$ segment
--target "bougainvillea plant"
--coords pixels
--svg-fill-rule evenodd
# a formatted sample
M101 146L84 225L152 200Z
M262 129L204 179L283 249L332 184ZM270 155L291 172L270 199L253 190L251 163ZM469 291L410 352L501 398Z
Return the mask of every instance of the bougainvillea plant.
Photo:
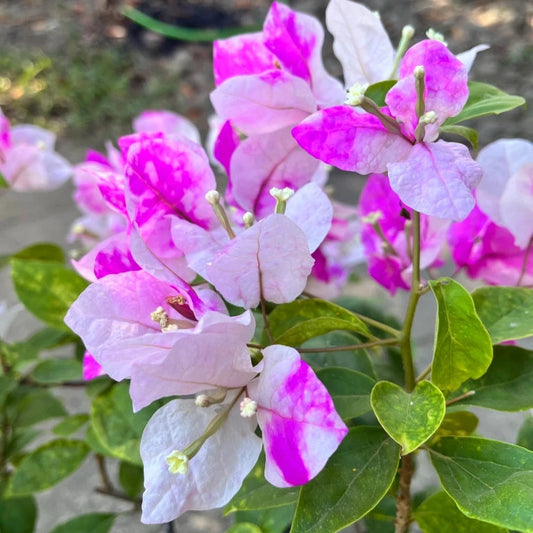
M0 344L3 430L0 460L2 483L0 531L9 512L32 531L33 493L48 488L76 469L91 450L97 454L105 492L142 503L142 523L170 523L187 511L223 507L236 517L232 532L331 533L357 522L369 532L407 532L415 521L423 533L533 531L533 426L527 418L516 445L478 436L472 405L509 412L533 409L533 353L520 344L533 334L533 143L523 139L503 139L478 150L478 134L462 122L515 109L525 101L467 77L480 45L456 56L436 31L413 45L414 28L406 27L396 50L375 13L350 0L330 0L325 16L344 75L344 84L329 75L322 64L323 29L317 19L274 1L261 31L214 42L214 115L206 153L191 122L169 111L146 111L134 120L133 132L108 145L107 154L90 151L84 162L72 167L54 152L51 134L30 126L11 127L0 115L0 168L3 186L18 191L53 188L72 176L82 217L73 223L69 239L84 250L68 269L59 248L41 243L5 258L21 303L49 326L24 342ZM369 276L391 293L408 292L406 311L400 322L372 303L344 294L352 274L366 262ZM419 300L433 297L437 306L432 363L422 369L414 356L412 329ZM80 380L82 373L92 402L89 415L68 415L46 386ZM358 204L334 201L327 183L330 166L365 177ZM411 482L419 456L428 456L441 484L412 495ZM34 423L56 415L65 417L53 430L60 437L28 452ZM110 529L114 514L92 514L60 526L78 531ZM75 359L38 358L41 351L74 342ZM120 460L118 491L104 468L107 456ZM459 272L486 283L471 292L454 279ZM3 340L15 311L1 307L0 330ZM227 187L217 187L215 171L227 177ZM88 424L84 441L69 436Z

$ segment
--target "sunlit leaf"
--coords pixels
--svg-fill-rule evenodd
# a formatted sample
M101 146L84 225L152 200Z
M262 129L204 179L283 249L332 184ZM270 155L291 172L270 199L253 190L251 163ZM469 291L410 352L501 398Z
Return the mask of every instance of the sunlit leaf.
M387 492L393 481L398 468L400 448L384 431L377 427L360 426L351 429L323 470L316 478L302 487L291 532L296 533L321 533L325 531L336 531L356 521L374 508Z
M430 457L445 490L453 499L461 511L469 517L511 529L528 532L532 531L533 515L533 452L521 447L498 441L473 437L450 437L440 438L430 449Z
M472 294L477 313L490 335L494 345L504 341L524 338L533 335L533 289L493 286L477 288Z
M475 81L468 82L469 90L469 96L467 101L461 112L454 117L448 118L443 125L447 126L460 123L467 120L493 114L497 115L525 105L526 101L522 96L510 95L491 85Z
M7 491L9 496L24 496L44 490L56 484L68 476L80 466L89 452L89 447L82 441L76 440L58 439L49 442L33 451L23 459L14 472L10 479Z
M533 352L514 346L494 346L494 359L487 371L481 378L466 381L451 397L455 397L470 391L474 391L474 395L466 397L457 403L463 405L474 405L504 411L515 411L533 408Z
M352 313L345 309L332 303L318 299L304 299L277 306L269 315L269 323L271 332L274 339L274 343L292 346L298 346L307 340L335 330L346 330L369 337L370 333L366 325Z
M408 454L415 450L431 436L438 428L443 420L446 408L444 397L438 388L428 381L420 381L411 393L408 393L396 384L385 381L380 381L374 386L371 396L372 407L381 425L393 439L402 446L402 454Z
M452 498L445 492L440 492L431 496L415 509L413 516L424 533L505 533L507 530L489 523L469 518L459 510Z
M465 381L470 378L479 378L486 372L492 360L492 343L489 335L476 313L473 301L469 293L457 282L449 278L443 278L436 281L430 281L429 284L436 298L438 307L433 364L432 365L432 382L444 392L450 392L455 390Z

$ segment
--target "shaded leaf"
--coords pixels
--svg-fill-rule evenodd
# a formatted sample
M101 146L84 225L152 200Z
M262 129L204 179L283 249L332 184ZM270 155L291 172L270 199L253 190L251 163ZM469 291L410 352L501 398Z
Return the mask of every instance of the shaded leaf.
M318 299L304 299L277 306L269 315L269 323L272 335L276 344L284 344L290 346L297 346L314 337L336 330L347 330L369 337L371 335L366 325L352 313L341 307L326 301Z
M256 531L263 533L285 533L289 527L294 514L294 504L255 511L237 511L234 515L236 526L240 523L257 525L258 530L251 529L245 529L240 533L256 533Z
M460 510L469 517L512 529L528 532L532 531L533 515L533 452L514 445L498 441L474 437L450 437L440 438L430 449L430 457L445 490L455 501Z
M58 263L46 261L27 260L13 259L11 275L17 295L28 311L44 322L58 329L69 330L63 321L65 315L71 305L88 283L77 274Z
M9 184L2 173L0 173L0 189L7 188L9 188Z
M402 446L402 454L408 454L415 450L431 436L439 427L444 417L446 409L444 397L438 388L428 381L420 381L411 393L408 393L396 384L385 381L381 381L375 384L371 394L371 403L375 414L382 426L392 438Z
M50 533L108 533L110 530L117 516L116 514L108 513L93 513L79 516L55 527Z
M10 496L23 496L44 490L56 484L68 476L80 466L89 452L89 447L82 441L76 440L58 439L47 443L35 450L25 457L12 475L10 479L7 491Z
M52 418L65 416L67 414L61 402L47 390L37 389L30 387L19 387L10 394L7 403L8 415L14 425L19 426L27 426Z
M386 106L385 99L388 92L397 82L397 80L388 80L375 83L369 86L363 94L372 100L380 107Z
M63 437L68 436L74 433L80 429L88 422L89 418L87 414L78 414L65 417L62 421L57 424L52 430L55 434Z
M374 378L376 377L372 362L367 351L363 349L356 350L322 351L314 353L306 353L302 354L303 359L311 365L315 370L320 368L335 367L339 367L348 368L362 373ZM328 348L354 345L360 343L359 339L354 335L345 331L334 331L324 335L318 336L303 343L302 347L308 349Z
M395 529L396 501L394 497L388 495L383 498L373 510L365 516L364 521L367 531L374 533L394 533Z
M31 428L14 428L10 433L5 452L5 457L13 463L17 463L17 458L23 456L24 448L36 438L40 435L40 431L30 427Z
M335 407L341 418L346 419L357 417L371 411L370 398L370 394L375 383L374 379L362 373L344 368L325 368L317 371L317 376L327 388L333 400Z
M455 390L465 381L470 378L479 378L487 371L492 359L492 345L490 337L476 313L473 301L469 293L457 282L449 278L443 278L436 281L430 281L429 284L436 298L438 307L433 364L432 365L432 382L444 392L450 392Z
M57 245L50 243L36 243L17 252L11 256L13 259L30 260L49 261L61 263L64 263L65 257L63 250Z
M137 498L143 490L144 483L143 468L137 465L122 461L119 467L119 482L126 495L133 499Z
M440 127L440 133L444 133L456 135L460 136L464 138L471 144L473 148L478 149L478 134L476 130L472 128L467 127L458 125L445 125Z
M466 381L453 396L457 396L469 391L474 391L475 394L457 402L457 405L474 405L502 411L515 411L533 408L533 352L514 346L495 346L493 362L486 373L479 379Z
M524 288L492 286L494 287L482 287L475 290L472 294L477 313L489 333L494 344L509 340L519 339L533 335L533 290Z
M446 414L440 426L431 439L430 444L434 442L442 436L467 436L472 434L478 426L479 421L476 415L467 411L457 411L453 412L450 412Z
M0 407L4 403L9 393L16 388L17 384L16 380L6 375L0 375Z
M296 503L300 488L296 487L282 489L274 486L267 482L264 476L265 456L264 452L262 451L257 463L245 479L240 489L226 506L223 512L226 514L241 510L257 510L278 507Z
M360 426L351 429L323 470L316 478L302 486L291 533L315 533L327 531L336 531L356 521L370 511L384 496L393 482L399 464L400 448L381 428Z
M33 497L29 496L28 497L18 498L0 499L0 533L33 533L36 522L37 514L37 507Z
M522 96L510 95L491 85L484 83L473 81L468 81L469 92L469 96L465 105L459 114L446 120L444 126L454 125L467 120L483 116L494 114L500 114L526 104L525 100Z
M528 449L533 452L533 416L530 415L526 417L519 431L517 441L517 445Z
M431 496L415 509L413 516L424 533L506 533L506 529L484 522L469 518L460 511L451 497L445 492L440 492Z
M91 427L102 448L106 451L105 455L110 455L137 465L142 465L139 449L141 436L146 424L156 410L161 406L161 402L156 402L134 414L128 390L128 383L122 382L96 397L91 406L90 415Z
M68 381L80 380L82 377L83 371L81 362L73 359L57 358L51 358L39 362L31 373L32 378L39 383L62 383Z
M264 531L260 527L252 523L248 522L238 522L232 526L228 529L228 533L261 533Z

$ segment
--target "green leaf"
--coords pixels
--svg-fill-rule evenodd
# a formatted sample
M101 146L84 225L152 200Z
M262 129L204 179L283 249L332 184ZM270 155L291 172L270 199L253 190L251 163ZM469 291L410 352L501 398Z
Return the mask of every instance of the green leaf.
M108 533L110 530L117 516L116 514L108 513L93 513L79 516L55 527L50 533Z
M236 522L235 527L240 523L256 525L261 533L285 533L290 525L294 514L294 504L255 511L238 511L233 515ZM254 533L258 530L250 529L247 525L248 529L241 530L241 533Z
M533 335L533 289L494 286L478 288L471 294L479 317L490 334L493 344L497 344L504 341L519 339Z
M533 352L514 346L495 346L493 362L486 373L479 379L466 381L453 396L458 396L472 390L475 394L457 402L458 405L474 405L502 411L515 411L533 408Z
M15 464L17 462L17 458L23 456L25 447L40 435L40 431L30 427L31 428L14 428L9 436L5 453L5 457Z
M57 245L50 243L37 243L19 251L12 255L12 259L28 260L49 261L61 263L64 263L65 257L63 250Z
M291 533L321 533L327 531L336 531L358 520L375 507L388 491L394 479L399 464L400 448L381 428L360 426L351 429L336 451L329 460L322 472L314 479L302 486Z
M224 510L224 514L245 510L258 510L283 506L297 502L300 487L283 488L276 487L267 482L264 476L265 457L264 452L262 452L255 466L245 479L240 489L226 506Z
M355 418L371 411L370 398L370 394L376 381L363 373L343 368L326 368L318 371L317 376L327 388L333 400L336 410L343 419Z
M11 477L7 489L9 496L24 496L47 489L56 484L71 474L82 464L90 449L83 441L62 439L58 439L49 442L33 451L23 459Z
M467 436L472 434L478 426L479 421L476 415L467 411L456 411L454 412L450 412L446 414L440 426L431 439L430 445L443 436Z
M57 329L68 330L63 320L66 313L73 302L87 285L87 281L71 270L58 263L47 261L31 261L15 259L12 262L12 269L11 274L17 296L27 309L39 319Z
M306 353L302 354L303 359L311 365L316 370L321 368L334 367L339 367L348 368L362 373L374 378L376 377L372 362L370 358L367 350L361 349L356 350L322 351L314 353ZM356 336L346 331L334 331L311 339L303 343L302 347L315 349L355 345L360 342Z
M112 456L109 450L102 444L100 440L96 435L93 426L89 425L86 431L85 436L85 441L92 451L99 454L103 456Z
M366 531L370 533L395 533L395 526L394 524L396 512L396 499L389 495L388 495L383 498L373 510L365 516L364 523L366 527Z
M382 426L392 438L402 446L402 454L408 454L415 450L428 439L439 427L444 417L446 409L444 397L438 388L427 380L418 383L413 391L408 393L394 383L383 381L376 383L371 394L371 403L375 414Z
M203 42L211 42L220 39L251 32L256 32L261 30L261 26L257 25L251 26L241 26L233 28L218 28L214 29L202 28L193 28L182 26L173 25L160 21L149 16L131 6L124 6L122 9L122 14L136 23L152 31L170 38L184 41Z
M9 184L2 173L0 173L0 189L9 188L10 186Z
M14 379L6 375L0 375L0 406L3 405L9 393L14 390L17 386L17 381Z
M31 387L19 387L10 394L7 402L8 414L14 425L20 427L32 425L38 422L52 418L66 416L67 414L61 402L48 391Z
M444 392L450 392L455 390L465 381L470 378L479 378L487 371L492 359L492 345L490 337L476 313L473 301L469 293L457 282L449 278L443 278L436 281L430 281L429 284L436 298L438 307L434 351L434 358L432 366L432 382Z
M519 431L517 442L517 445L528 449L533 452L533 416L527 416L522 425Z
M137 498L143 490L144 481L143 470L142 466L135 465L121 460L119 468L119 482L126 495L133 499Z
M460 511L451 497L445 492L440 492L431 496L415 509L413 516L424 533L507 533L506 529L484 522L469 518Z
M62 421L57 424L52 430L55 434L63 437L68 436L76 432L84 426L88 422L89 418L87 414L78 414L65 417Z
M146 424L154 412L162 405L156 402L134 414L128 390L128 383L121 382L95 398L91 406L90 414L91 426L94 430L94 434L108 454L125 461L142 466L139 449L141 436Z
M386 80L370 85L365 91L364 95L372 100L380 107L386 106L385 99L386 95L389 91L397 82L397 80Z
M31 375L34 380L39 383L44 383L48 384L53 383L63 383L63 382L79 380L82 378L83 372L82 363L79 361L71 359L59 358L51 358L42 361L36 365Z
M445 125L440 127L440 133L444 133L456 135L460 136L466 139L471 144L473 148L478 149L478 133L475 129L463 126L457 125Z
M18 498L0 499L0 533L33 533L36 522L37 514L37 507L34 498L30 497Z
M275 344L282 344L290 346L297 346L314 337L336 330L348 330L369 337L371 335L366 325L351 312L335 304L319 299L304 299L277 306L269 315L269 325Z
M227 533L261 533L264 531L260 527L252 523L248 522L238 522L232 526L228 529Z
M471 80L468 84L470 93L467 101L461 112L454 117L449 118L444 122L444 126L454 125L467 120L493 114L500 114L526 104L525 100L522 96L510 95L491 85Z
M533 530L533 452L508 443L474 437L441 437L430 450L430 457L445 490L455 501L460 510L469 517L511 529L528 532Z

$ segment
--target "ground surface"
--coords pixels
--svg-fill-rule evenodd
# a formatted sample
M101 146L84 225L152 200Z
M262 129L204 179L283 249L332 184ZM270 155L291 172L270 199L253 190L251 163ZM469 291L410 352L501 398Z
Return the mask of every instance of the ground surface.
M105 141L129 132L131 117L145 108L168 108L188 116L206 132L207 118L212 111L208 96L213 87L210 46L201 44L171 43L132 27L119 14L117 2L101 0L84 1L64 0L0 0L0 106L14 122L40 122L59 132L59 151L74 163L81 161L88 146L102 149ZM523 95L533 103L533 6L524 0L487 1L431 0L427 1L374 0L365 4L379 12L393 42L397 42L403 25L409 23L416 27L419 39L430 26L445 34L452 51L459 52L479 43L488 43L491 49L479 55L472 73L474 79L491 83L511 93ZM58 192L47 194L8 194L0 198L0 254L12 252L37 241L53 241L63 246L70 222L79 215L70 199L71 189L66 186ZM128 506L97 494L91 489L99 484L94 466L89 459L82 469L58 487L39 495L40 512L37 533L47 533L54 525L82 512L114 510L127 510ZM167 21L201 25L216 20L228 25L261 23L270 3L262 0L154 0L135 4ZM504 116L479 122L481 146L500 137L533 137L532 111L516 110ZM228 526L216 512L209 514L189 513L176 526L176 530L184 533L225 531ZM484 435L514 441L519 415L494 416L479 430ZM431 346L433 330L433 308L418 312L416 333L422 359ZM116 523L113 532L160 532L161 528L140 525L138 514L124 514ZM293 0L291 7L322 17L326 2L318 0ZM337 175L335 186L344 199L355 196L361 184ZM85 399L69 391L64 391L72 413L85 411ZM4 271L0 280L0 299L16 300ZM325 55L330 72L340 74L340 68L329 50L327 41ZM369 283L356 289L379 298L384 295ZM38 74L24 62L25 56L44 69ZM404 302L400 296L393 304L397 311L403 310ZM30 81L14 77L22 72L30 73ZM38 63L44 57L51 61Z

